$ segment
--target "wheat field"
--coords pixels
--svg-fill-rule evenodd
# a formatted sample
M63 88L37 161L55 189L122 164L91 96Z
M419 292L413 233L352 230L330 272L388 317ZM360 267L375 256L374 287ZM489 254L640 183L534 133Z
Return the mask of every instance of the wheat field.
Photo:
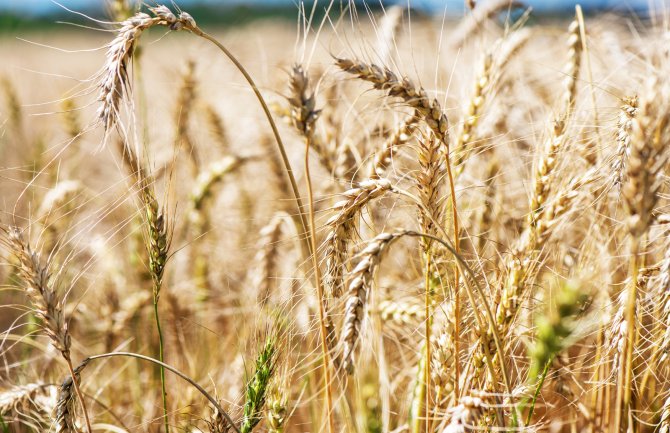
M56 32L28 31L17 38L0 35L0 383L1 432L329 432L668 432L670 428L670 224L667 168L670 149L670 4L644 13L584 15L577 4L568 17L544 18L516 0L469 1L462 17L429 16L407 7L368 8L357 3L298 2L292 22L265 20L238 27L212 29L172 3L135 6L123 0L107 0L107 15L95 19L70 12L73 23Z

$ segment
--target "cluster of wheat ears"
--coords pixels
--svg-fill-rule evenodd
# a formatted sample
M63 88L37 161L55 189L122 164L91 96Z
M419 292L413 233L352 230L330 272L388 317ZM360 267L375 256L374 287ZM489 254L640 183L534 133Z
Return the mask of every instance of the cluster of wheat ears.
M300 4L296 45L279 53L285 66L270 65L261 52L246 53L246 62L269 69L271 78L260 86L225 38L204 33L194 17L173 6L132 7L125 1L109 1L111 22L92 21L112 33L100 71L76 87L49 116L26 116L26 109L41 101L22 101L11 79L2 80L5 106L0 114L0 192L3 196L0 235L0 427L3 431L110 432L398 432L531 431L667 433L670 429L670 244L666 169L670 152L670 36L666 10L651 10L650 17L601 17L585 20L579 5L566 21L539 20L518 1L471 2L460 23L416 16L409 9L395 6L378 14L350 3ZM144 90L158 76L145 72L154 43L140 45L141 34L153 35L170 47L174 32L185 33L185 45L202 44L191 61L171 51L161 67L182 70L179 86L163 87L160 98ZM211 98L200 86L227 86L224 71L244 83L245 100ZM155 119L154 104L168 104L172 119ZM53 134L39 135L34 131L54 117ZM202 67L221 54L224 72ZM251 128L253 142L234 138Z

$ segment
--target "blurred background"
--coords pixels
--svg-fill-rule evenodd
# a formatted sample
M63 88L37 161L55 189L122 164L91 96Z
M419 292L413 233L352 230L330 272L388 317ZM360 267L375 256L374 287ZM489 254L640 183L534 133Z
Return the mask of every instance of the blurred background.
M189 9L192 13L198 13L210 23L224 25L233 25L263 18L269 18L294 20L297 7L297 0L179 0L174 3ZM53 23L53 17L68 16L64 8L70 8L94 16L105 17L104 2L100 0L61 0L57 3L52 0L0 0L0 31L6 32L37 25L41 27ZM627 14L644 15L648 10L668 4L669 0L528 0L523 2L532 7L536 16L559 16L574 11L574 5L579 2L587 13L594 13L606 11ZM414 9L430 14L443 14L455 18L463 15L465 8L463 0L353 0L358 4L374 10L398 3L411 5ZM320 0L321 5L327 6L328 1ZM315 2L307 0L304 4L311 5ZM479 0L480 4L487 0Z

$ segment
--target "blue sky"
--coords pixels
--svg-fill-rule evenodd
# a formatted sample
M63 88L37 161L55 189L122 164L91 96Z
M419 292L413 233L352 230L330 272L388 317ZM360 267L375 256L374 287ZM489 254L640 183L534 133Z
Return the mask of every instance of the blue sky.
M641 8L648 4L649 0L527 0L524 2L534 7L535 11L565 9L579 2L584 8L602 8L606 9L621 8ZM46 13L59 10L58 6L49 0L0 0L0 10L9 10L17 12L40 13ZM295 4L296 0L177 0L177 4L184 5L196 2L201 3L226 5L233 4L253 4L258 5L283 4L288 5ZM421 7L428 7L439 10L443 9L446 3L447 9L462 10L463 0L409 0L411 4ZM85 9L100 6L104 0L58 0L64 5L73 9ZM372 4L380 0L367 0ZM660 3L664 0L650 0ZM401 2L406 4L408 0L400 0ZM324 4L328 0L321 0ZM164 3L169 3L169 0Z

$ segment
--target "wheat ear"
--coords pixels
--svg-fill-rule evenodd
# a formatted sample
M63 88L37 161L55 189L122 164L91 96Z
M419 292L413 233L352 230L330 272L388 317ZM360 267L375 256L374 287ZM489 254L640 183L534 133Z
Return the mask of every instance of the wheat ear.
M579 20L576 17L570 24L568 30L568 61L564 68L564 84L565 92L563 96L564 101L563 112L565 117L569 116L574 108L577 92L577 84L579 77L581 66L581 60L583 47L580 30Z
M200 169L200 163L197 150L194 145L191 135L189 125L197 96L195 73L195 61L189 60L186 65L185 69L181 76L181 81L176 100L174 116L175 134L175 147L180 148L182 145L186 147L186 151L190 160L193 173L198 173Z
M198 233L202 232L202 229L207 227L205 212L207 208L207 201L211 198L215 188L223 179L226 175L235 171L245 163L249 159L233 156L227 156L213 163L205 170L199 173L195 181L191 192L190 199L191 205L190 220L192 224L199 228Z
M214 408L213 413L208 421L206 421L208 427L209 433L228 433L232 428L232 424L224 417L223 413L216 408Z
M10 247L19 261L19 273L26 284L25 289L35 308L35 315L43 321L43 328L56 348L61 354L66 362L71 373L73 372L70 350L71 338L63 310L63 304L54 287L48 262L43 264L39 253L35 252L24 239L21 230L16 227L10 227L7 233ZM78 381L74 380L74 387L84 413L88 433L92 433L86 405L79 387Z
M455 169L457 178L464 169L464 163L472 151L471 147L474 137L475 130L482 114L482 109L490 89L493 61L493 56L490 51L484 54L480 71L475 80L475 84L473 94L469 100L460 132L457 137L455 149L457 156L454 162Z
M436 347L432 352L431 360L432 366L431 370L432 374L433 385L436 391L436 395L435 399L438 408L443 407L443 400L447 398L455 389L455 360L456 355L454 343L455 321L453 300L444 303L444 310L445 320L439 332L434 338L432 344Z
M131 4L131 0L112 0L107 2L107 6L108 14L114 21L119 22L125 20L133 14L133 7Z
M290 106L290 120L299 133L309 142L309 147L317 156L319 161L325 170L332 175L338 176L339 174L336 154L327 141L324 141L322 137L316 133L315 127L315 123L322 111L315 108L316 101L316 97L311 87L309 77L304 69L301 65L295 64L292 69L289 84L290 96L288 99Z
M74 139L80 135L82 131L77 113L77 108L73 98L69 97L64 99L63 100L61 105L62 113L62 117L64 126L69 138Z
M348 286L346 303L340 340L343 348L342 365L349 374L353 374L354 366L354 352L361 333L361 324L364 318L367 305L368 295L370 291L375 272L380 264L382 255L392 242L400 238L403 234L382 233L369 242L365 248L358 254L359 260L349 277L350 282Z
M474 150L474 143L477 138L477 129L487 101L492 95L495 85L500 78L507 65L516 54L523 48L530 38L530 31L526 29L521 29L504 38L499 39L495 42L490 50L484 53L479 72L475 79L474 89L470 98L465 112L461 129L457 137L455 147L456 158L454 162L455 171L454 176L459 177L465 168L465 163Z
M670 248L667 249L660 267L660 276L659 287L658 289L661 294L661 315L660 320L663 331L662 332L662 342L660 347L661 353L661 361L665 362L670 356Z
M416 175L415 181L418 192L418 196L422 205L419 210L418 221L422 231L429 234L437 235L438 231L434 225L433 221L443 221L443 210L442 197L444 193L440 188L446 176L445 167L444 154L441 150L441 143L437 141L430 131L422 135L418 142L418 161L420 169ZM428 253L430 243L429 239L421 239L425 252Z
M284 433L285 424L287 417L287 405L285 397L279 394L272 397L268 403L268 412L267 416L268 432L271 433Z
M373 84L375 88L386 92L389 96L401 98L406 104L416 110L442 143L448 146L448 132L449 122L437 99L430 99L423 87L417 87L408 77L400 78L388 68L383 68L374 64L368 64L347 59L337 59L336 64L343 70Z
M397 149L409 142L416 127L417 117L415 112L399 124L391 135L385 141L379 150L374 153L369 172L369 178L376 179L384 176L392 161L393 156Z
M75 397L80 396L78 389L78 384L80 380L81 371L87 366L89 360L85 360L75 369L71 371L71 375L66 378L60 387L58 394L58 398L56 406L56 433L78 433L75 423L74 418L74 403ZM75 392L72 391L74 387Z
M415 324L425 319L425 312L423 308L423 304L414 303L409 300L405 301L398 301L386 299L379 302L377 312L383 322L392 322L398 325L403 326Z
M376 48L375 53L383 64L388 63L391 59L393 50L396 46L396 37L401 26L404 8L400 5L394 5L386 9L378 30Z
M139 13L121 22L115 38L108 46L105 65L99 74L98 85L99 90L98 99L101 103L97 115L99 120L107 131L111 130L118 122L120 104L126 95L130 86L128 74L128 69L137 44L142 33L152 27L159 26L168 27L172 30L178 30L191 24L192 18L187 14L183 13L177 18L166 6L160 6L149 8L153 16L145 13Z
M240 428L240 433L250 433L254 428L262 419L262 415L266 400L270 381L275 371L277 355L279 350L277 346L276 336L268 336L256 359L255 371L246 386L246 397L243 412L243 416Z
M216 140L219 145L221 150L226 154L230 153L230 146L226 126L222 117L211 104L206 104L204 109L206 120L210 130L211 134Z
M461 399L459 404L449 410L451 420L447 427L443 430L443 433L462 433L479 430L476 424L480 418L484 415L486 408L482 399L478 397L465 396Z
M252 286L258 293L257 299L260 305L266 305L270 298L273 290L275 286L277 262L279 255L279 243L282 232L282 226L288 215L280 213L273 217L269 223L261 229L258 244L258 251L254 259L255 266L252 267L253 271L251 272Z
M637 96L624 98L617 121L617 130L616 134L617 148L617 156L611 167L613 171L614 185L620 187L624 181L627 168L627 163L630 151L631 132L633 127L633 121L637 115L638 107L638 100Z
M343 288L342 275L348 252L348 245L356 228L357 218L362 209L371 201L382 196L388 192L392 192L396 190L389 181L384 179L362 181L358 186L343 193L345 199L336 203L333 208L338 212L325 223L329 229L329 233L325 241L326 271L324 278L333 298L341 296Z
M44 412L49 413L45 406L40 404L39 397L47 395L56 389L57 386L40 383L31 383L26 385L14 386L9 389L0 392L0 416L7 415L13 413L17 414L26 412L30 406L37 406L38 409Z

